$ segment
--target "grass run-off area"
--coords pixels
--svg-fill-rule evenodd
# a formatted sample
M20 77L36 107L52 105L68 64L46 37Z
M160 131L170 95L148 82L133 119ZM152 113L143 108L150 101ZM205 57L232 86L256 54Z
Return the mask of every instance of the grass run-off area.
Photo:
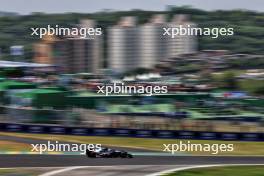
M36 169L38 168L34 169L35 168L29 169L22 169L24 168L17 169L9 168L11 169L5 168L0 168L0 175L3 176L36 176L42 173L42 171L39 171L43 169Z
M229 141L224 141L202 140L190 140L168 139L164 139L142 138L116 137L109 137L87 136L64 135L44 134L39 134L17 133L11 133L1 132L0 135L20 137L21 138L25 138L38 139L54 141L60 141L60 143L67 142L77 143L92 144L101 144L104 146L113 146L135 148L147 149L148 150L163 151L164 148L163 144L179 144L180 140L181 141L186 144L189 140L193 144L234 144L234 151L230 152L222 152L217 155L255 155L260 156L260 155L264 156L264 142L251 142ZM191 154L198 155L211 155L211 153L205 152L191 152ZM0 150L2 150L2 145L0 145ZM26 148L21 146L23 150ZM30 147L27 151L31 150Z
M0 140L0 151L12 151L10 152L17 151L25 151L30 150L28 149L32 146L30 144L26 144L18 142L6 141Z
M264 174L264 166L228 166L226 167L220 167L204 168L190 169L188 170L180 171L166 175L167 176L263 176Z

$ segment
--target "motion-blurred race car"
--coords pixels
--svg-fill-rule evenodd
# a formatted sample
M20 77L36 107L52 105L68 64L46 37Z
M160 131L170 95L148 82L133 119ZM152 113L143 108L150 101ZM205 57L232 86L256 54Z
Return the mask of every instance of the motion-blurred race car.
M93 151L87 150L86 151L86 156L90 158L133 158L133 155L128 153L129 152L123 151L121 151L113 149L105 148L101 148L101 149Z

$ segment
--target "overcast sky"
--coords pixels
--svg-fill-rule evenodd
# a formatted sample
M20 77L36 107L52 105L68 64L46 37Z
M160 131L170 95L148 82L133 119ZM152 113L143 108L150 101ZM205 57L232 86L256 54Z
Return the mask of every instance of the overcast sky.
M28 14L32 12L58 13L69 12L78 12L89 13L104 10L102 9L125 10L135 9L154 10L164 10L167 5L175 5L179 6L186 5L190 5L194 7L203 9L207 10L224 9L243 9L254 10L264 12L264 0L0 0L0 11L12 12L16 12L22 14Z

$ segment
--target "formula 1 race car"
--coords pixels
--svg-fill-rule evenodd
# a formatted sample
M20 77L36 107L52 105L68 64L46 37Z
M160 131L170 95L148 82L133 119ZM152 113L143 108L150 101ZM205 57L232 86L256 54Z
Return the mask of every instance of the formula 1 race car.
M105 148L101 148L101 149L93 151L87 150L86 151L86 156L90 158L133 158L133 155L128 153L129 152L123 151L121 151L113 149Z

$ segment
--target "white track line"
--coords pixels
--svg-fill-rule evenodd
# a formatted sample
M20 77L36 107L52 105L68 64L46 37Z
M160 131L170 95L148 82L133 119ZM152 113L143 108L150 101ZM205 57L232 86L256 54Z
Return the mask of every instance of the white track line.
M227 166L264 166L264 164L219 164L215 165L199 165L187 166L183 166L180 168L171 169L146 175L147 176L160 176L166 174L168 174L174 172L191 169L198 168L216 167ZM45 173L38 176L53 176L57 174L59 174L65 172L71 171L77 169L81 169L95 167L93 168L106 167L114 167L112 166L76 166L72 167L69 167L63 168ZM25 168L42 168L40 167L16 167L12 168L0 168L0 170L4 169L8 169ZM180 165L177 166L180 167ZM150 165L145 165L148 166Z
M156 172L156 173L145 175L148 176L160 176L174 172L186 170L191 169L200 168L215 167L230 166L263 166L264 164L218 164L216 165L205 165L191 166L187 166L179 168L172 169L166 170L160 172Z
M76 166L72 167L69 167L61 169L48 172L45 173L38 176L51 176L65 172L71 171L76 169L80 169L94 167L112 167L110 166Z
M75 169L80 169L84 167L77 166L75 167L70 167L57 170L48 172L40 175L38 176L50 176L58 174L63 172L67 172Z

